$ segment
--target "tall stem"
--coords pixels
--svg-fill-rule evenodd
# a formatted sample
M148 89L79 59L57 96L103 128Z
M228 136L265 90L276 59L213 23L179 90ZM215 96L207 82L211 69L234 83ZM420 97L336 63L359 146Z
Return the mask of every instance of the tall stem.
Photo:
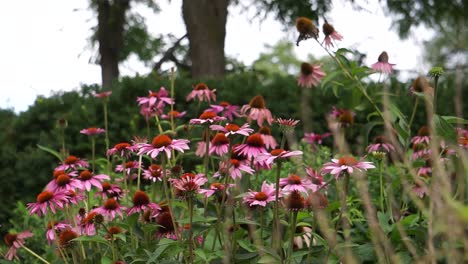
M413 123L417 109L419 102L419 97L416 97L416 100L413 108L412 115L411 114L410 120L408 124L408 135L410 138L411 134L411 127ZM409 141L406 142L405 151L406 151L409 146Z
M436 114L437 104L437 98L438 86L438 82L439 76L435 76L434 79L434 91L433 108L433 112L434 116Z
M172 222L176 236L179 240L179 235L175 222L174 218L175 218L174 214L173 214L171 198L169 194L168 187L168 183L166 169L166 157L164 153L161 156L161 165L163 173L163 187L167 203Z
M298 211L292 211L291 214L292 218L290 232L290 242L288 250L288 263L291 263L292 261L292 255L294 243L294 238L296 226L297 218Z
M51 264L46 260L30 249L24 245L22 245L22 248L29 252L31 254L38 259L44 263L49 264Z
M383 173L383 161L382 159L379 163L379 170L380 188L380 207L383 213L384 212L385 214L385 197Z
M188 202L189 212L189 240L188 238L189 246L189 263L193 263L193 241L193 230L192 226L193 218L193 202L191 197L186 201Z
M278 161L277 166L276 184L275 197L274 218L274 222L272 240L272 245L273 249L279 252L280 248L280 236L279 205L279 186L282 163Z
M141 174L142 159L142 155L139 155L138 168L137 183L137 191L140 190Z

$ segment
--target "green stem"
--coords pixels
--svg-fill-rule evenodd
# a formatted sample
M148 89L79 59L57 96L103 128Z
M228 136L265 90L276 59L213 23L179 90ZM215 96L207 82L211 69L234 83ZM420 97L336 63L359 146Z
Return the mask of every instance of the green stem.
M384 208L385 202L384 186L383 171L383 161L382 159L379 163L379 170L380 188L380 207L383 213L384 212L385 214L385 206Z
M24 245L22 245L22 248L29 252L31 254L38 259L44 263L49 264L51 264L46 260L30 249Z
M138 165L138 169L137 184L137 191L140 190L141 174L141 169L142 159L142 155L140 155L139 158Z
M163 134L163 129L162 129L158 115L156 114L155 116L156 124L158 128L159 132L159 134Z
M419 102L419 97L416 97L416 100L413 109L412 114L409 121L408 126L408 139L411 135L411 127L413 123L415 116L416 112ZM409 145L409 141L406 142L405 151L408 149Z
M291 263L292 261L292 257L294 242L295 229L296 229L297 216L298 212L297 211L293 211L291 212L292 218L290 233L290 242L288 250L288 263Z
M279 205L279 190L280 186L279 186L282 163L278 161L277 166L276 185L275 196L274 217L274 222L272 240L272 245L273 249L279 252L280 248L280 236Z
M188 239L189 245L189 263L193 263L194 258L193 257L193 245L194 247L193 240L193 230L192 226L193 218L193 203L192 198L190 198L186 201L188 202L189 212L189 241Z
M126 171L126 160L124 156L122 163L122 171L124 183L124 187L128 192L128 194L126 196L126 201L128 205L129 203L129 195L130 191L128 187Z
M438 85L438 81L439 77L437 76L435 76L434 79L434 91L433 108L433 114L436 114L437 104L437 99Z
M173 213L171 198L169 194L168 187L168 183L166 169L166 157L164 153L162 153L161 158L161 165L163 173L163 187L169 211L176 236L178 239L179 240L180 239L179 235L175 222L175 216Z

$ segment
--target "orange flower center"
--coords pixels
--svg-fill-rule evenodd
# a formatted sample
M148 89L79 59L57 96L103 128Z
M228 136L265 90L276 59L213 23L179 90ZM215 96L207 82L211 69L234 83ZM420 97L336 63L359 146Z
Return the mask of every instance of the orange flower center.
M256 133L250 136L249 136L246 142L249 146L256 147L263 147L264 143L264 142L260 134L258 133Z
M170 213L166 211L159 214L156 220L157 224L161 226L161 229L159 229L159 232L170 232L174 230L173 222L172 221L172 217ZM162 229L164 230L161 230Z
M14 242L15 242L17 238L17 234L11 234L9 233L4 236L4 240L8 247L12 246Z
M199 83L195 86L194 90L204 90L208 89L208 86L204 83Z
M70 177L66 174L63 174L59 175L56 179L56 184L60 187L66 186L71 181Z
M44 203L50 200L54 197L54 194L50 191L45 191L41 193L37 196L37 203Z
M270 128L266 126L262 126L259 130L259 134L260 133L264 135L271 135L271 130Z
M229 144L229 140L225 135L224 133L217 133L214 138L213 137L212 144L215 146L220 146L224 145Z
M131 146L129 143L123 142L124 143L119 143L114 146L114 148L115 148L119 151L121 151Z
M288 178L288 184L294 185L298 185L302 183L301 178L297 175L290 175Z
M97 214L98 216L98 213L96 212L91 212L82 220L82 224L92 224L94 223L94 219Z
M385 137L383 136L377 136L376 138L375 136L374 143L377 144L382 144L387 142Z
M425 126L421 127L418 131L418 136L430 136L430 131L429 127Z
M112 235L114 235L118 234L122 232L122 229L120 227L116 226L112 226L108 228L108 233Z
M270 154L274 156L277 156L286 150L280 149L275 149L271 151Z
M212 119L216 117L218 115L214 112L210 111L205 111L207 112L202 113L199 118L200 119L206 120L208 119Z
M234 124L226 124L225 129L231 132L235 132L239 130L241 128L238 125Z
M311 32L313 32L315 27L312 21L312 20L309 19L305 17L299 17L296 21L296 27L299 33L302 34L308 34Z
M81 172L80 175L80 180L85 181L86 181L92 178L93 176L93 175L90 171L86 170L85 170Z
M163 134L164 135L161 135L154 137L152 141L152 145L156 148L166 147L170 145L172 143L172 139L168 136Z
M159 98L158 92L151 92L149 95L149 97L154 97Z
M226 107L231 105L229 102L223 101L218 104L221 106Z
M78 237L78 234L75 232L69 229L61 232L59 236L59 243L62 247L67 246L68 246L71 241L72 240Z
M104 208L107 210L114 210L118 208L119 207L118 203L115 199L111 198L112 199L108 199L104 204Z
M97 133L98 131L98 129L94 127L91 127L87 129L87 132L93 134Z
M79 159L78 157L71 155L69 156L65 159L64 163L68 165L75 164Z
M343 110L343 111L339 117L339 122L343 124L353 124L354 122L354 118L352 112L349 110Z
M295 210L299 210L303 209L305 205L304 203L304 199L300 193L296 191L293 191L290 195L287 203L288 209Z
M109 190L110 190L111 186L112 185L108 182L103 182L102 184L103 192L105 192Z
M261 191L259 192L257 192L254 197L256 199L254 200L262 201L266 201L268 199L268 195L265 193Z
M181 179L193 179L195 178L195 174L191 173L184 173L181 177Z
M150 202L148 195L145 192L141 191L137 191L133 197L133 204L136 206L141 206L149 204Z
M169 111L168 114L169 117L175 117L181 114L179 113L181 112L179 112L175 110L171 111Z
M266 108L265 103L265 101L263 97L264 96L258 95L254 97L253 97L249 103L249 105L253 108L262 109Z
M58 171L54 171L53 174L53 178L55 179L59 176L63 174L65 174L67 173L63 170L56 170Z
M125 167L126 169L133 168L135 164L135 162L131 161L125 163Z
M240 161L236 159L231 159L230 162L232 166L236 167L236 168L240 166Z
M355 158L351 157L343 157L339 159L338 162L339 165L352 166L354 166L359 163L358 162Z
M211 190L212 189L216 189L218 190L222 189L221 190L223 189L223 185L221 183L217 182L213 183L210 185Z

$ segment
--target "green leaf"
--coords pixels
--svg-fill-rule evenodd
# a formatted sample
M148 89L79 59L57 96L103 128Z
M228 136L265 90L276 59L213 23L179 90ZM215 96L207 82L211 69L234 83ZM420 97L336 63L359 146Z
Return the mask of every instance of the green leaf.
M60 154L56 151L52 149L42 146L38 144L37 143L37 147L42 150L51 154L56 157L62 162L63 162L63 160Z
M451 124L468 124L468 120L461 118L453 116L439 116L442 118L446 121Z
M203 249L199 248L197 248L194 252L195 254L204 260L207 261L207 257Z
M242 240L238 240L237 242L241 247L249 252L257 252L257 250L252 244L247 242L248 241Z
M387 214L382 212L378 212L377 215L379 222L380 225L384 232L387 234L391 232L393 228L389 223L390 216Z
M281 263L280 259L278 259L270 255L265 255L259 259L257 263L273 264L277 263Z
M88 242L92 242L101 243L106 245L110 245L108 241L104 238L100 236L81 236L71 240L74 241Z
M456 139L456 135L455 128L443 118L442 117L438 115L433 115L433 120L435 128L437 135L438 135L448 141L454 142Z

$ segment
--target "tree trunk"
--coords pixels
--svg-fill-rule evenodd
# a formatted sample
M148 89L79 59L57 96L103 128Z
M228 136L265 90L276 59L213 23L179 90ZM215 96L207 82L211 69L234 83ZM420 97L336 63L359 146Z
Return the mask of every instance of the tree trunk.
M100 64L101 68L102 86L108 89L112 87L112 82L119 77L119 70L118 66L120 59L120 55L123 45L123 38L126 12L129 8L129 0L110 1L106 0L96 0L98 15L98 26L97 37L99 44Z
M223 77L225 73L225 57L224 50L226 30L226 25L228 10L229 0L183 0L182 8L183 16L187 31L189 42L189 56L192 64L191 71L193 78L210 77Z

